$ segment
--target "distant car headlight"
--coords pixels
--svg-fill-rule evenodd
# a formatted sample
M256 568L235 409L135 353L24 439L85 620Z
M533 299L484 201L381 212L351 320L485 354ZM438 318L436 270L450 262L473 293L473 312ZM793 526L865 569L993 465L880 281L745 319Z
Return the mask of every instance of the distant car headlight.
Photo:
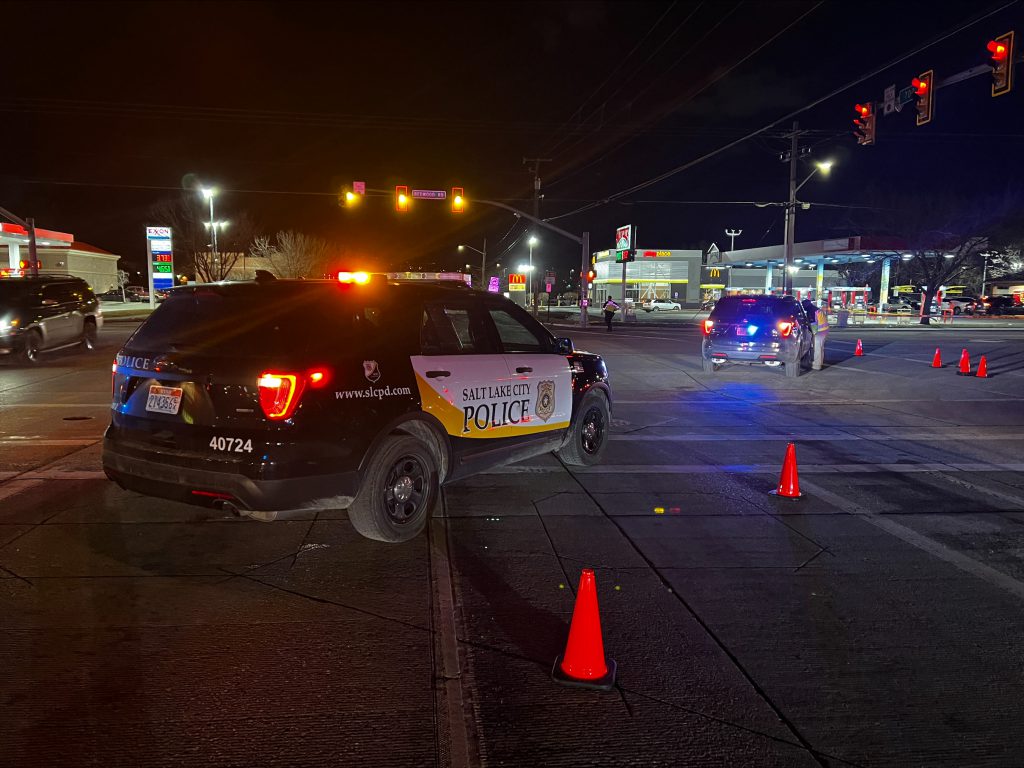
M0 319L0 335L7 335L11 333L16 329L20 322L18 318L11 318L5 317Z

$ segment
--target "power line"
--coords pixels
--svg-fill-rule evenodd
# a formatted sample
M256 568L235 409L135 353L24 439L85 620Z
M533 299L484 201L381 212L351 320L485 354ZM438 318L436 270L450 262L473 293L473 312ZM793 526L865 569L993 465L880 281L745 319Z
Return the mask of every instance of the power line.
M1011 0L1006 3L895 59L839 87L810 103L776 119L761 128L690 161L638 184L608 196L601 201L549 219L554 220L576 214L603 205L651 186L671 177L746 141L783 121L787 121L837 95L853 86L865 81L943 41L1018 3L1020 0Z
M660 120L683 105L690 102L706 90L725 77L742 64L765 48L823 4L822 0L806 11L789 24L715 78L696 91L689 94L681 100L676 102L658 118L654 122ZM556 183L571 177L605 159L612 153L635 139L637 135L628 135L622 141L610 148L598 158L573 172L570 176L552 182L552 186ZM731 15L740 5L736 5L679 59L672 65L673 67L701 43Z
M558 129L555 133L560 133L571 123L574 116L582 113L585 106L612 78L626 63L677 4L679 0L675 0L660 16L624 58L621 59L617 65L609 74L580 105ZM560 145L560 141L543 154L550 154Z

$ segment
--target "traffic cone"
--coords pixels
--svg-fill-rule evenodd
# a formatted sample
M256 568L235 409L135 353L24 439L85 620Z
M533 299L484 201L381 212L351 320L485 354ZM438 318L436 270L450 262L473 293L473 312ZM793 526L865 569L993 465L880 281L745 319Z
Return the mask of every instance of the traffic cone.
M936 348L933 359L931 367L936 368L941 368L942 366L940 349Z
M857 340L854 356L863 356L864 353L861 339Z
M987 362L986 358L983 354L980 358L977 370L976 377L979 378L988 378L987 369Z
M959 367L957 375L966 376L971 375L969 352L965 347L962 351L961 357L959 363Z
M615 683L616 667L614 660L606 658L604 653L594 573L593 569L583 569L580 580L565 652L556 658L551 675L553 680L564 685L611 691Z
M803 495L799 490L798 471L794 443L789 443L787 447L778 487L768 493L779 497L794 500L802 499Z

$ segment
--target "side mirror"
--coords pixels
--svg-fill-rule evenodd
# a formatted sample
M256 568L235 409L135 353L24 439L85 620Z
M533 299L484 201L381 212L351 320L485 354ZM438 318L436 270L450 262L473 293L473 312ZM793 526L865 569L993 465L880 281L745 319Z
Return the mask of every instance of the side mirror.
M555 339L555 350L558 354L565 355L571 355L574 351L574 346L572 340L567 337L559 337Z

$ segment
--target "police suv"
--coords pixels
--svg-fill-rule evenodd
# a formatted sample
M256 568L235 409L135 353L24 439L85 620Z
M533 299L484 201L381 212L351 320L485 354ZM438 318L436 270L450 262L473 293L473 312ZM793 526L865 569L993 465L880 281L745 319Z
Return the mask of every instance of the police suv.
M103 440L103 471L121 487L148 495L213 506L266 520L296 509L346 508L356 530L368 538L392 542L409 540L422 530L438 496L440 484L552 450L572 466L598 463L606 444L610 424L611 392L605 363L599 356L575 350L570 339L556 338L512 301L455 284L392 281L359 273L338 281L261 279L177 288L127 342L113 364L112 418Z

